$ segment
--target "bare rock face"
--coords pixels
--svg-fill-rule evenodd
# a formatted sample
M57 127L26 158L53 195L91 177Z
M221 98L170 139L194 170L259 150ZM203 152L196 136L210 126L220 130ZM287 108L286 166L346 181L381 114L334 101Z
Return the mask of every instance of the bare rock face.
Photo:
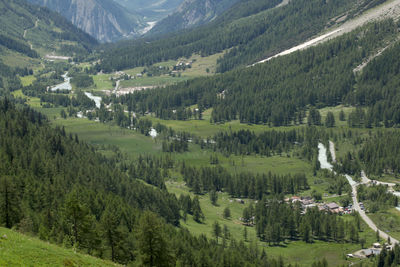
M35 4L45 6L61 14L68 19L79 28L83 30L102 42L108 42L117 40L128 36L137 34L144 24L140 15L129 13L120 6L114 2L109 0L27 0Z
M163 33L185 29L201 25L211 21L215 19L219 15L236 3L239 0L184 0L182 4L178 8L175 13L169 16L160 22L152 29L151 33Z

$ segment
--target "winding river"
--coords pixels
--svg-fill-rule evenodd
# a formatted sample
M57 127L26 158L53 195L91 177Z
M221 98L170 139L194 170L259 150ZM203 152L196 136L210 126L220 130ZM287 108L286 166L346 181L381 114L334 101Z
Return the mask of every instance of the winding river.
M64 90L72 91L72 86L70 82L71 78L71 77L68 76L68 72L61 76L64 78L64 82L54 86L51 89L51 91Z

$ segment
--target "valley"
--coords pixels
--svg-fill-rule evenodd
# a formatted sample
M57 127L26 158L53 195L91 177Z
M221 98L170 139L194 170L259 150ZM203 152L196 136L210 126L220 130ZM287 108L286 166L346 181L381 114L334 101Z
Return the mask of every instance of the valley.
M38 9L22 0L0 1L10 21L18 21L18 12L25 14L23 23L13 25L2 15L7 30L0 33L0 93L0 265L95 266L315 266L393 267L399 264L400 213L398 199L400 190L399 85L399 0L328 1L280 1L240 0L211 20L184 31L168 35L102 45L55 13ZM152 26L152 19L164 17L163 2L150 1L140 9L149 16L140 22ZM140 4L117 0L118 4L134 12ZM168 1L172 10L183 1Z

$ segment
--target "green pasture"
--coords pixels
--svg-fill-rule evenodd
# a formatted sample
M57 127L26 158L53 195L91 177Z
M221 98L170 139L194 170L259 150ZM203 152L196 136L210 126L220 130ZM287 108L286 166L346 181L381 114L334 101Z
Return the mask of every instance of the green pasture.
M64 248L44 242L36 238L30 237L5 228L0 228L0 266L61 266L120 266L120 265L107 261L96 258L91 256L78 253L72 249L68 249Z

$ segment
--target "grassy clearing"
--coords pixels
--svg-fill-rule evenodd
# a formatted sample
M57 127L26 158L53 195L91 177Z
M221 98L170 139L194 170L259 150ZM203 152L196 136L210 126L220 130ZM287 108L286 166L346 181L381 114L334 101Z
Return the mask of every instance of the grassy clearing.
M372 219L379 229L381 229L391 235L395 238L399 240L400 238L400 211L395 208L394 208L389 209L384 211L380 211L376 213L370 213L368 216Z
M28 86L32 84L36 79L33 75L28 75L30 76L20 77L21 82L23 86Z
M109 80L110 76L111 75L105 74L97 74L99 75L94 75L92 76L94 81L95 87L93 88L89 88L95 91L100 91L113 89L112 81Z
M182 75L191 77L206 76L215 74L216 70L217 62L218 58L222 57L223 56L225 52L221 52L223 53L219 53L206 57L202 57L199 55L194 55L188 60L193 61L194 61L191 68L185 70L182 74Z
M203 223L198 223L193 220L191 215L188 215L186 222L181 219L181 225L189 229L195 235L205 234L208 238L213 238L212 233L212 226L215 221L218 221L221 225L225 225L228 227L233 238L239 240L243 240L244 227L241 223L239 219L242 215L243 209L249 204L251 200L245 200L246 204L240 204L233 199L226 193L218 193L218 206L214 206L212 205L208 194L202 195L199 196L200 204L203 212L206 218ZM182 182L172 182L170 181L166 183L169 192L176 194L178 197L182 194L188 194L192 197L195 197ZM247 227L249 241L256 238L255 227ZM231 214L231 219L223 219L223 211L225 207L229 207Z
M167 75L164 75L160 76L148 77L146 76L134 79L121 81L120 86L123 88L131 87L146 86L161 86L173 84L184 81L188 79L188 77L180 76L182 77L174 77Z
M118 147L123 151L131 155L144 154L153 154L159 152L161 149L161 144L157 143L150 137L148 137L134 131L93 121L87 119L71 118L66 119L58 119L53 121L54 125L65 126L66 132L77 133L80 139L92 144L99 145L114 145Z
M218 156L219 164L233 173L245 172L260 173L266 173L270 172L278 174L301 173L305 173L308 175L312 175L312 170L311 165L307 162L295 157L289 156L285 154L267 157L256 155L240 156L233 155L226 157L220 153L215 153L209 150L202 150L198 145L191 145L189 148L189 152L183 153L178 153L174 154L177 161L183 161L187 164L198 167L210 166L210 156L214 155Z
M225 53L220 53L206 57L202 57L195 54L188 59L182 58L178 60L171 60L155 64L153 65L156 66L168 67L171 71L178 62L182 61L184 62L193 61L192 67L179 72L180 77L173 77L168 75L164 75L152 77L149 77L146 75L143 77L130 80L125 80L121 82L121 87L153 86L163 86L173 84L197 77L213 75L215 71L217 63L217 59ZM139 73L143 73L144 67L137 67L123 71L131 76L135 76ZM95 82L98 88L102 88L102 82L97 82L95 77Z
M32 97L26 96L22 93L22 90L17 90L11 93L15 96L13 97L25 99L28 101L26 102L30 107L35 108L39 108L41 109L40 99L36 97ZM41 110L40 110L41 112L43 111Z
M154 122L152 124L159 123L178 131L185 131L196 135L202 137L206 138L214 135L219 132L224 131L224 132L228 131L249 130L258 133L265 131L272 130L277 130L275 131L284 130L289 130L303 126L274 127L266 125L244 124L239 122L238 120L232 121L225 123L216 124L210 123L209 119L206 119L205 115L203 120L190 120L186 121L172 120L164 120L149 116L147 117Z
M2 51L0 55L0 59L7 65L11 67L16 67L25 68L25 67L29 68L36 69L40 67L40 59L36 59L30 58L24 55L8 49L3 47L2 46Z
M335 121L335 125L338 126L348 126L347 119L349 115L355 108L341 105L338 106L334 107L327 107L319 110L319 111L321 115L321 121L324 123L328 112L332 112L334 115ZM339 119L339 115L342 110L345 114L346 121L340 121Z
M0 266L120 266L120 265L107 261L101 260L91 256L77 253L71 249L67 249L54 245L49 244L38 239L26 236L8 229L0 228ZM2 238L5 234L8 238Z

